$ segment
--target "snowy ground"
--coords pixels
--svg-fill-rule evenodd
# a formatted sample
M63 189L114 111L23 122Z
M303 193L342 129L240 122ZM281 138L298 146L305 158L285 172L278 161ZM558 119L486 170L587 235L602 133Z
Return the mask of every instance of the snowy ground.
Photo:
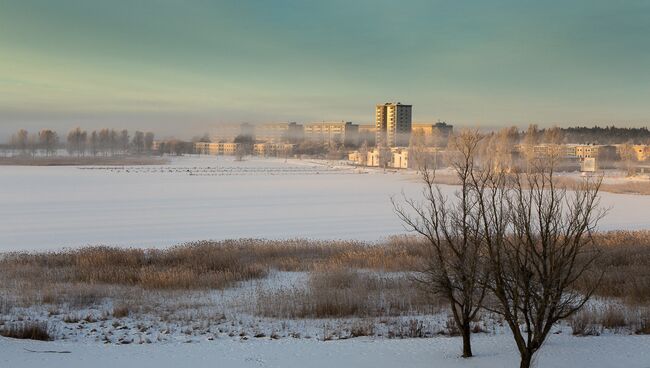
M95 368L132 367L287 367L366 367L370 368L407 367L438 367L443 368L468 367L484 367L497 368L518 366L518 358L511 337L504 335L477 335L473 340L476 357L466 360L459 357L460 338L444 338L391 340L363 338L344 341L328 341L282 339L278 340L258 339L244 341L218 340L189 344L180 343L163 345L131 345L121 346L92 343L82 344L55 342L16 341L0 337L0 367L40 368L44 367L65 368L91 367ZM610 367L645 368L650 367L650 336L607 336L578 338L563 334L549 336L549 340L539 354L536 367L606 368ZM64 353L46 353L42 351L60 351Z
M159 247L201 239L310 237L308 238L377 240L405 231L392 210L390 197L404 191L410 195L418 195L420 188L412 173L402 171L360 170L322 161L265 159L251 158L239 163L228 157L182 157L173 159L171 165L105 168L0 166L0 250L47 249L95 244ZM603 193L602 204L612 210L602 223L602 229L637 229L650 227L650 196L641 196ZM444 187L451 194L454 187Z

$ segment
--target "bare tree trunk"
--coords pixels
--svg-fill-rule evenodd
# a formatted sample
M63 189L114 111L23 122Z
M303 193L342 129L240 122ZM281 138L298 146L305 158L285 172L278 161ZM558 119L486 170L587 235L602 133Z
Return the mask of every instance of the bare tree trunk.
M463 343L463 357L466 358L471 357L473 356L472 352L471 343L471 330L469 321L466 321L461 327L461 331Z

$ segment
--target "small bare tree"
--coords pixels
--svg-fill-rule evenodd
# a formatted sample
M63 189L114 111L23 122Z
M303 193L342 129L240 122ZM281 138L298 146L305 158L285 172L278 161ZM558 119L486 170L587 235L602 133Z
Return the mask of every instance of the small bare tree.
M40 145L45 152L46 156L55 155L59 144L59 139L58 135L55 131L48 129L44 129L39 132L39 141Z
M488 287L495 298L495 303L485 307L503 316L512 333L521 357L520 368L530 368L535 354L542 346L555 323L570 316L580 309L591 297L601 277L595 277L590 289L585 293L577 292L577 281L584 281L598 255L593 245L592 231L605 212L599 209L599 197L600 179L588 179L572 190L557 187L554 181L555 160L551 157L539 160L524 173L515 173L507 178L502 174L486 175L493 178L485 189L475 185L480 196L480 200L486 258L489 264L491 278ZM478 184L486 183L479 179Z
M448 199L434 182L435 170L428 167L425 160L420 170L423 185L423 201L404 197L404 204L400 204L393 200L393 205L398 216L407 228L423 236L427 241L429 252L424 269L416 279L429 291L448 300L450 304L453 319L461 332L463 341L463 357L472 357L470 324L475 318L480 309L486 292L485 281L486 275L480 261L480 246L481 218L476 194L471 180L476 169L475 158L480 137L477 132L462 132L455 140L454 146L459 152L452 165L460 182L460 188L456 193L455 198Z

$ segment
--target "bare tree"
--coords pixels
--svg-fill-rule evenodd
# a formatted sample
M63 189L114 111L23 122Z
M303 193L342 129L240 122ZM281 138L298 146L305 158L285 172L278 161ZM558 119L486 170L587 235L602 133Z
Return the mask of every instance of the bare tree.
M390 148L382 145L376 148L378 151L378 155L379 167L385 168L389 167L392 161L392 152Z
M144 150L145 146L145 142L144 133L140 131L136 131L133 136L132 143L133 148L137 154L141 154Z
M44 129L39 132L39 142L41 147L45 152L47 156L55 154L58 147L59 142L59 138L57 133L49 129Z
M235 161L243 161L245 156L246 156L246 149L242 143L238 144L235 150Z
M153 147L155 136L153 132L146 132L144 138L144 148L147 153L151 153Z
M99 139L98 134L96 131L92 131L88 140L89 149L92 156L96 156L98 154L99 148Z
M475 157L480 137L477 132L464 132L454 139L458 154L453 163L453 168L460 182L460 188L456 193L455 198L448 199L434 182L435 170L430 168L425 164L420 169L421 177L424 184L423 201L416 200L404 197L404 206L393 200L393 205L398 216L407 228L423 236L427 241L429 252L425 266L417 280L431 292L443 297L449 301L453 318L461 332L463 340L463 357L471 357L471 323L481 308L482 302L486 293L485 282L485 269L480 261L481 229L481 218L477 201L478 197L472 185L473 173L476 169Z
M107 156L110 149L110 133L109 129L102 129L99 131L98 138L98 146L100 153L101 151L104 156Z
M108 144L111 156L112 155L114 155L117 150L118 150L120 145L118 132L112 129L111 128L109 135L109 144Z
M623 163L627 173L627 177L632 177L636 175L636 164L637 156L635 151L633 145L628 143L621 146L619 150L620 158Z
M28 135L28 148L32 157L36 156L40 147L39 133L33 133Z
M24 129L20 129L17 133L13 135L11 141L13 148L19 151L23 154L25 154L27 150L29 141L29 133Z
M87 137L87 132L82 130L77 127L68 133L67 140L67 149L70 155L75 153L79 156L85 154Z
M361 166L366 166L367 164L367 158L369 149L368 148L368 144L366 140L364 140L358 151L359 155L360 163Z
M571 191L564 188L558 188L554 182L554 159L537 160L533 168L524 173L516 173L506 178L503 173L487 174L492 180L476 180L476 192L480 197L484 241L484 249L489 265L491 278L488 287L495 298L495 304L485 307L503 316L512 333L521 357L520 368L530 368L535 354L541 347L555 323L570 316L580 309L590 298L599 282L594 282L588 292L579 293L575 284L587 274L598 255L594 247L592 234L598 221L605 213L599 209L599 199L598 195L601 179L587 179Z
M523 136L522 142L523 150L524 157L527 162L531 162L535 158L535 154L534 150L535 146L539 144L540 138L540 133L537 124L530 124Z
M127 154L129 147L129 142L130 140L128 130L125 129L120 132L119 141L119 147L123 154Z

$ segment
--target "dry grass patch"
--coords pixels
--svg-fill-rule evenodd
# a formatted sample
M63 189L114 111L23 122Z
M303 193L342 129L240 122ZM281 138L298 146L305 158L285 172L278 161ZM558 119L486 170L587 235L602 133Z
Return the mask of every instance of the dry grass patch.
M285 288L277 290L260 290L257 294L257 304L255 313L261 316L279 318L314 318L394 316L408 314L428 314L437 312L442 308L440 304L414 285L408 276L404 275L379 274L372 272L366 272L346 268L332 269L312 270L306 288Z
M596 292L598 296L620 299L629 304L650 304L650 231L613 231L594 235L597 247L601 254L595 265L595 270L590 277L602 277L600 285ZM588 285L594 281L593 279L585 279L581 286L588 291Z
M21 155L10 157L0 157L0 165L29 166L87 166L91 165L100 166L120 166L161 165L169 163L168 159L160 157L144 156L83 156L79 157L75 156L39 156Z
M49 341L53 340L53 334L47 322L26 321L24 322L13 322L5 326L0 329L0 335L6 337L20 339L25 339L45 341Z

